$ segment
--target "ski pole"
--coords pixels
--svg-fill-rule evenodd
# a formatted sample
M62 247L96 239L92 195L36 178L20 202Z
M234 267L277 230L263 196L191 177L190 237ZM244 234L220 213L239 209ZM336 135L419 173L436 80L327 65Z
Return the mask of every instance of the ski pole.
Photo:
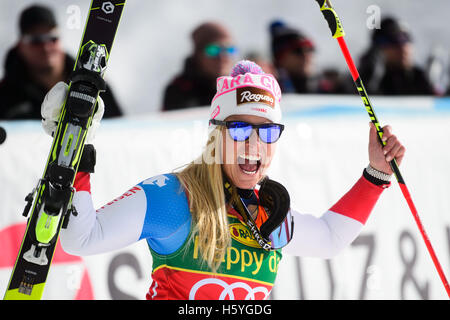
M354 63L344 39L345 34L339 18L332 6L330 0L315 0L319 5L321 11L331 31L333 38L337 39L339 45L346 61L353 79L355 85L363 101L365 107L373 124L375 125L380 143L384 146L387 143L382 140L383 134L383 130L377 118L357 69ZM410 209L434 264L446 291L450 299L450 287L442 268L433 248L421 221L409 191L401 174L395 158L389 162L390 166L396 177L397 181Z

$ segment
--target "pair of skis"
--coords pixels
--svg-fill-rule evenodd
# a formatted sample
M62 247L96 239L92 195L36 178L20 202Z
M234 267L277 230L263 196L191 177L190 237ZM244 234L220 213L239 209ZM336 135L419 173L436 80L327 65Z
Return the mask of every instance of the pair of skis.
M76 214L76 209L72 204L72 198L75 192L73 184L83 152L85 139L97 106L97 101L99 93L105 90L104 73L125 3L125 0L92 0L74 68L70 78L69 91L65 102L62 108L57 129L54 134L51 148L43 174L37 186L26 198L27 204L22 215L27 216L31 208L27 226L11 277L4 298L6 300L18 299L23 300L32 300L41 299L61 228L66 227L71 214Z

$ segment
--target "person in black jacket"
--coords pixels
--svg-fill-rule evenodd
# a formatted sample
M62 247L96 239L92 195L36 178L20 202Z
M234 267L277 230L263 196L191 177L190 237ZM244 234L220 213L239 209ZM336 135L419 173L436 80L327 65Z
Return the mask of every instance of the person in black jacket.
M182 109L193 107L209 106L216 92L216 81L217 77L229 74L237 51L233 44L233 40L229 31L222 25L216 22L205 22L197 27L191 34L194 47L193 53L185 60L183 71L174 78L166 87L164 91L162 106L163 111Z
M428 79L423 69L413 63L413 46L411 33L407 30L405 26L395 19L391 17L386 17L381 22L380 29L376 29L373 33L371 46L363 56L360 62L360 71L361 77L366 84L369 93L388 95L430 95L434 94L433 88Z
M270 23L269 29L271 40L270 45L272 56L272 61L276 70L275 74L282 90L286 93L307 94L340 94L349 92L341 74L335 69L330 68L320 71L316 70L315 62L316 54L316 48L312 38L308 36L298 29L287 24L281 20L275 20Z
M318 89L318 78L314 68L315 46L312 39L303 34L300 30L296 29L285 24L283 21L277 20L270 23L271 48L273 63L276 68L276 76L282 90L287 93L317 93Z
M17 44L7 52L4 68L4 77L0 83L0 120L29 119L41 119L41 104L47 92L59 81L69 82L69 77L76 60L62 50L57 24L54 14L49 8L39 5L32 5L21 12L19 23L20 38ZM121 116L122 112L109 86L107 86L107 90L100 94L106 105L104 117L114 117Z

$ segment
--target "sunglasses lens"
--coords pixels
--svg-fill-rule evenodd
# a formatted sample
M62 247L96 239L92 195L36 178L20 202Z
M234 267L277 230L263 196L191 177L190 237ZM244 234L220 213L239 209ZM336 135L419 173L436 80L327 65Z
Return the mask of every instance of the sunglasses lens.
M209 44L211 45L207 45L204 50L205 54L210 57L215 57L219 55L221 51L221 50L220 46L213 44Z
M231 46L232 47L228 47L227 46L226 51L229 55L235 55L237 53L237 49L235 47Z
M230 136L236 141L244 141L248 139L252 133L253 128L251 124L244 122L228 122L227 126ZM268 124L258 128L258 134L262 142L267 143L272 143L276 142L279 138L281 134L282 130L280 125L274 124Z
M250 124L243 122L231 122L228 127L228 131L229 131L231 137L236 141L243 141L247 140L250 136L252 132L252 127Z
M227 55L232 55L236 54L237 50L236 48L232 46L228 47L224 47L214 44L210 44L205 47L204 52L208 57L215 57L219 56L222 52L229 54Z
M276 125L269 125L265 127L260 127L258 132L261 140L266 143L271 143L276 142L279 138L281 134L281 130L280 126Z
M285 246L291 241L293 233L293 228L291 212L289 211L280 226L278 226L275 230L271 232L268 238L269 241L272 249L277 249L281 248Z

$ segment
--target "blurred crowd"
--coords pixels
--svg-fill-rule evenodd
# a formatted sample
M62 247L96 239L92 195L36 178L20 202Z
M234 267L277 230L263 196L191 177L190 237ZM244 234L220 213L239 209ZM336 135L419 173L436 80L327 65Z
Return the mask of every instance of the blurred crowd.
M317 49L313 39L298 28L277 20L270 23L267 30L270 34L270 58L254 52L244 54L236 47L234 37L226 26L213 21L203 22L192 31L191 38L193 50L185 60L183 67L166 86L162 95L161 110L165 111L209 105L216 91L216 78L223 75L228 75L235 61L245 59L252 60L259 64L266 73L271 73L277 78L284 93L313 94L355 94L356 90L349 73L330 68L322 70L317 69L315 60ZM20 35L18 40L7 53L4 63L4 76L0 83L0 120L17 119L41 119L40 106L47 91L59 81L68 82L74 63L74 58L62 49L59 29L53 12L49 7L34 5L27 8L20 13L18 21ZM415 41L407 27L394 17L383 17L379 28L372 31L370 45L357 61L359 71L369 95L422 95L437 96L450 95L450 87L444 86L442 80L450 70L431 54L425 66L419 66L414 63L414 50ZM115 98L113 89L109 87L101 95L106 105L104 118L123 116L123 110Z

